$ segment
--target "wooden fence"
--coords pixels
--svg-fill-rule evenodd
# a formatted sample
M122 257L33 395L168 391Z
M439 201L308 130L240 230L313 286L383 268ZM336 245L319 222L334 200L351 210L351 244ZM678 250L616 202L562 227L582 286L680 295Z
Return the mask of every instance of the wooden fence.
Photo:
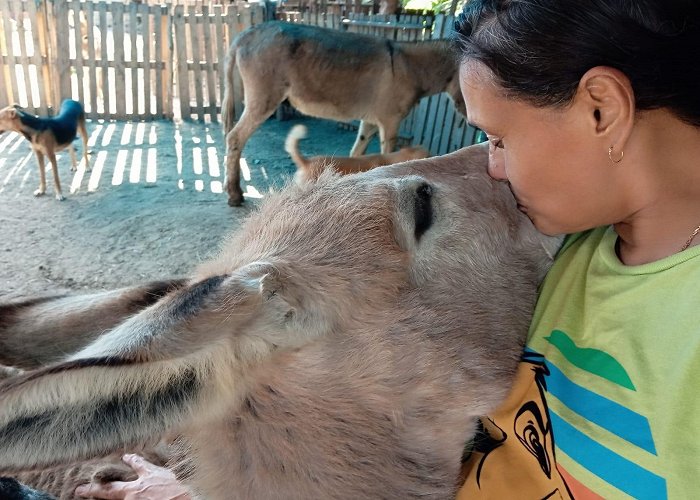
M74 98L84 103L88 117L107 119L142 119L179 118L217 121L224 82L225 53L230 41L238 32L266 18L263 3L245 3L222 5L157 5L135 2L67 0L0 0L0 106L15 102L36 113L51 114L64 98Z
M250 26L269 19L272 13L261 3L240 2L224 5L209 3L156 5L148 3L94 0L0 0L0 108L15 102L37 114L53 114L63 99L69 97L83 102L89 119L189 119L216 122L220 113L224 87L226 50L235 35ZM283 18L290 21L377 35L397 40L411 41L445 37L454 20L446 16L383 16L352 13L346 15L317 11L283 12ZM445 153L474 142L474 132L454 109L448 97L442 95L423 99L402 124L400 133L405 142L422 143L435 154ZM235 93L237 115L242 111L242 92L238 84Z

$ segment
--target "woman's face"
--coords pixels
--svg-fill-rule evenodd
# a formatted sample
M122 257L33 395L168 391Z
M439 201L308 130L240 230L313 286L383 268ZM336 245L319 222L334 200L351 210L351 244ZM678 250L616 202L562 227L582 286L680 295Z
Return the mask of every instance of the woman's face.
M615 215L619 210L610 171L613 166L599 137L595 137L595 121L585 106L576 97L571 105L560 108L540 108L505 95L505 91L495 83L491 71L479 62L467 61L461 65L460 81L470 123L484 131L490 143L489 173L492 177L508 181L522 211L528 215L538 229L547 234L570 233L616 222Z

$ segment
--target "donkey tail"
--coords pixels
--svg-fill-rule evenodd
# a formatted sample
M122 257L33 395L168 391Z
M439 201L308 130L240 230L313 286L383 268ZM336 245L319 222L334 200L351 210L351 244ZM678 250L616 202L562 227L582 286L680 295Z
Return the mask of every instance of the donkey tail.
M224 134L227 135L232 129L235 123L235 107L234 80L236 61L237 44L235 39L229 49L227 56L226 77L226 81L222 103L221 115Z

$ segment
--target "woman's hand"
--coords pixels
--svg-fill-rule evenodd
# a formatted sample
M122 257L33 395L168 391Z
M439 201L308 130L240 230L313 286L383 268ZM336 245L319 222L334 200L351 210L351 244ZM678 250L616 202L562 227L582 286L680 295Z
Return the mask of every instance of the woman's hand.
M121 459L137 473L138 478L130 482L118 481L103 483L90 483L79 486L75 492L77 496L111 500L115 499L122 500L190 500L190 496L187 490L176 478L170 470L157 466L147 461L141 456L134 454L126 454Z

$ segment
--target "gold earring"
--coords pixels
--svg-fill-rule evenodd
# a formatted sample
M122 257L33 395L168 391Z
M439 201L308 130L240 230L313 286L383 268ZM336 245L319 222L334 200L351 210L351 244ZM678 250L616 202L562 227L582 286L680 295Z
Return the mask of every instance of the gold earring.
M624 151L621 151L619 158L617 160L613 159L613 156L612 156L614 148L613 146L610 146L608 151L608 155L612 163L620 163L622 160L624 156Z

